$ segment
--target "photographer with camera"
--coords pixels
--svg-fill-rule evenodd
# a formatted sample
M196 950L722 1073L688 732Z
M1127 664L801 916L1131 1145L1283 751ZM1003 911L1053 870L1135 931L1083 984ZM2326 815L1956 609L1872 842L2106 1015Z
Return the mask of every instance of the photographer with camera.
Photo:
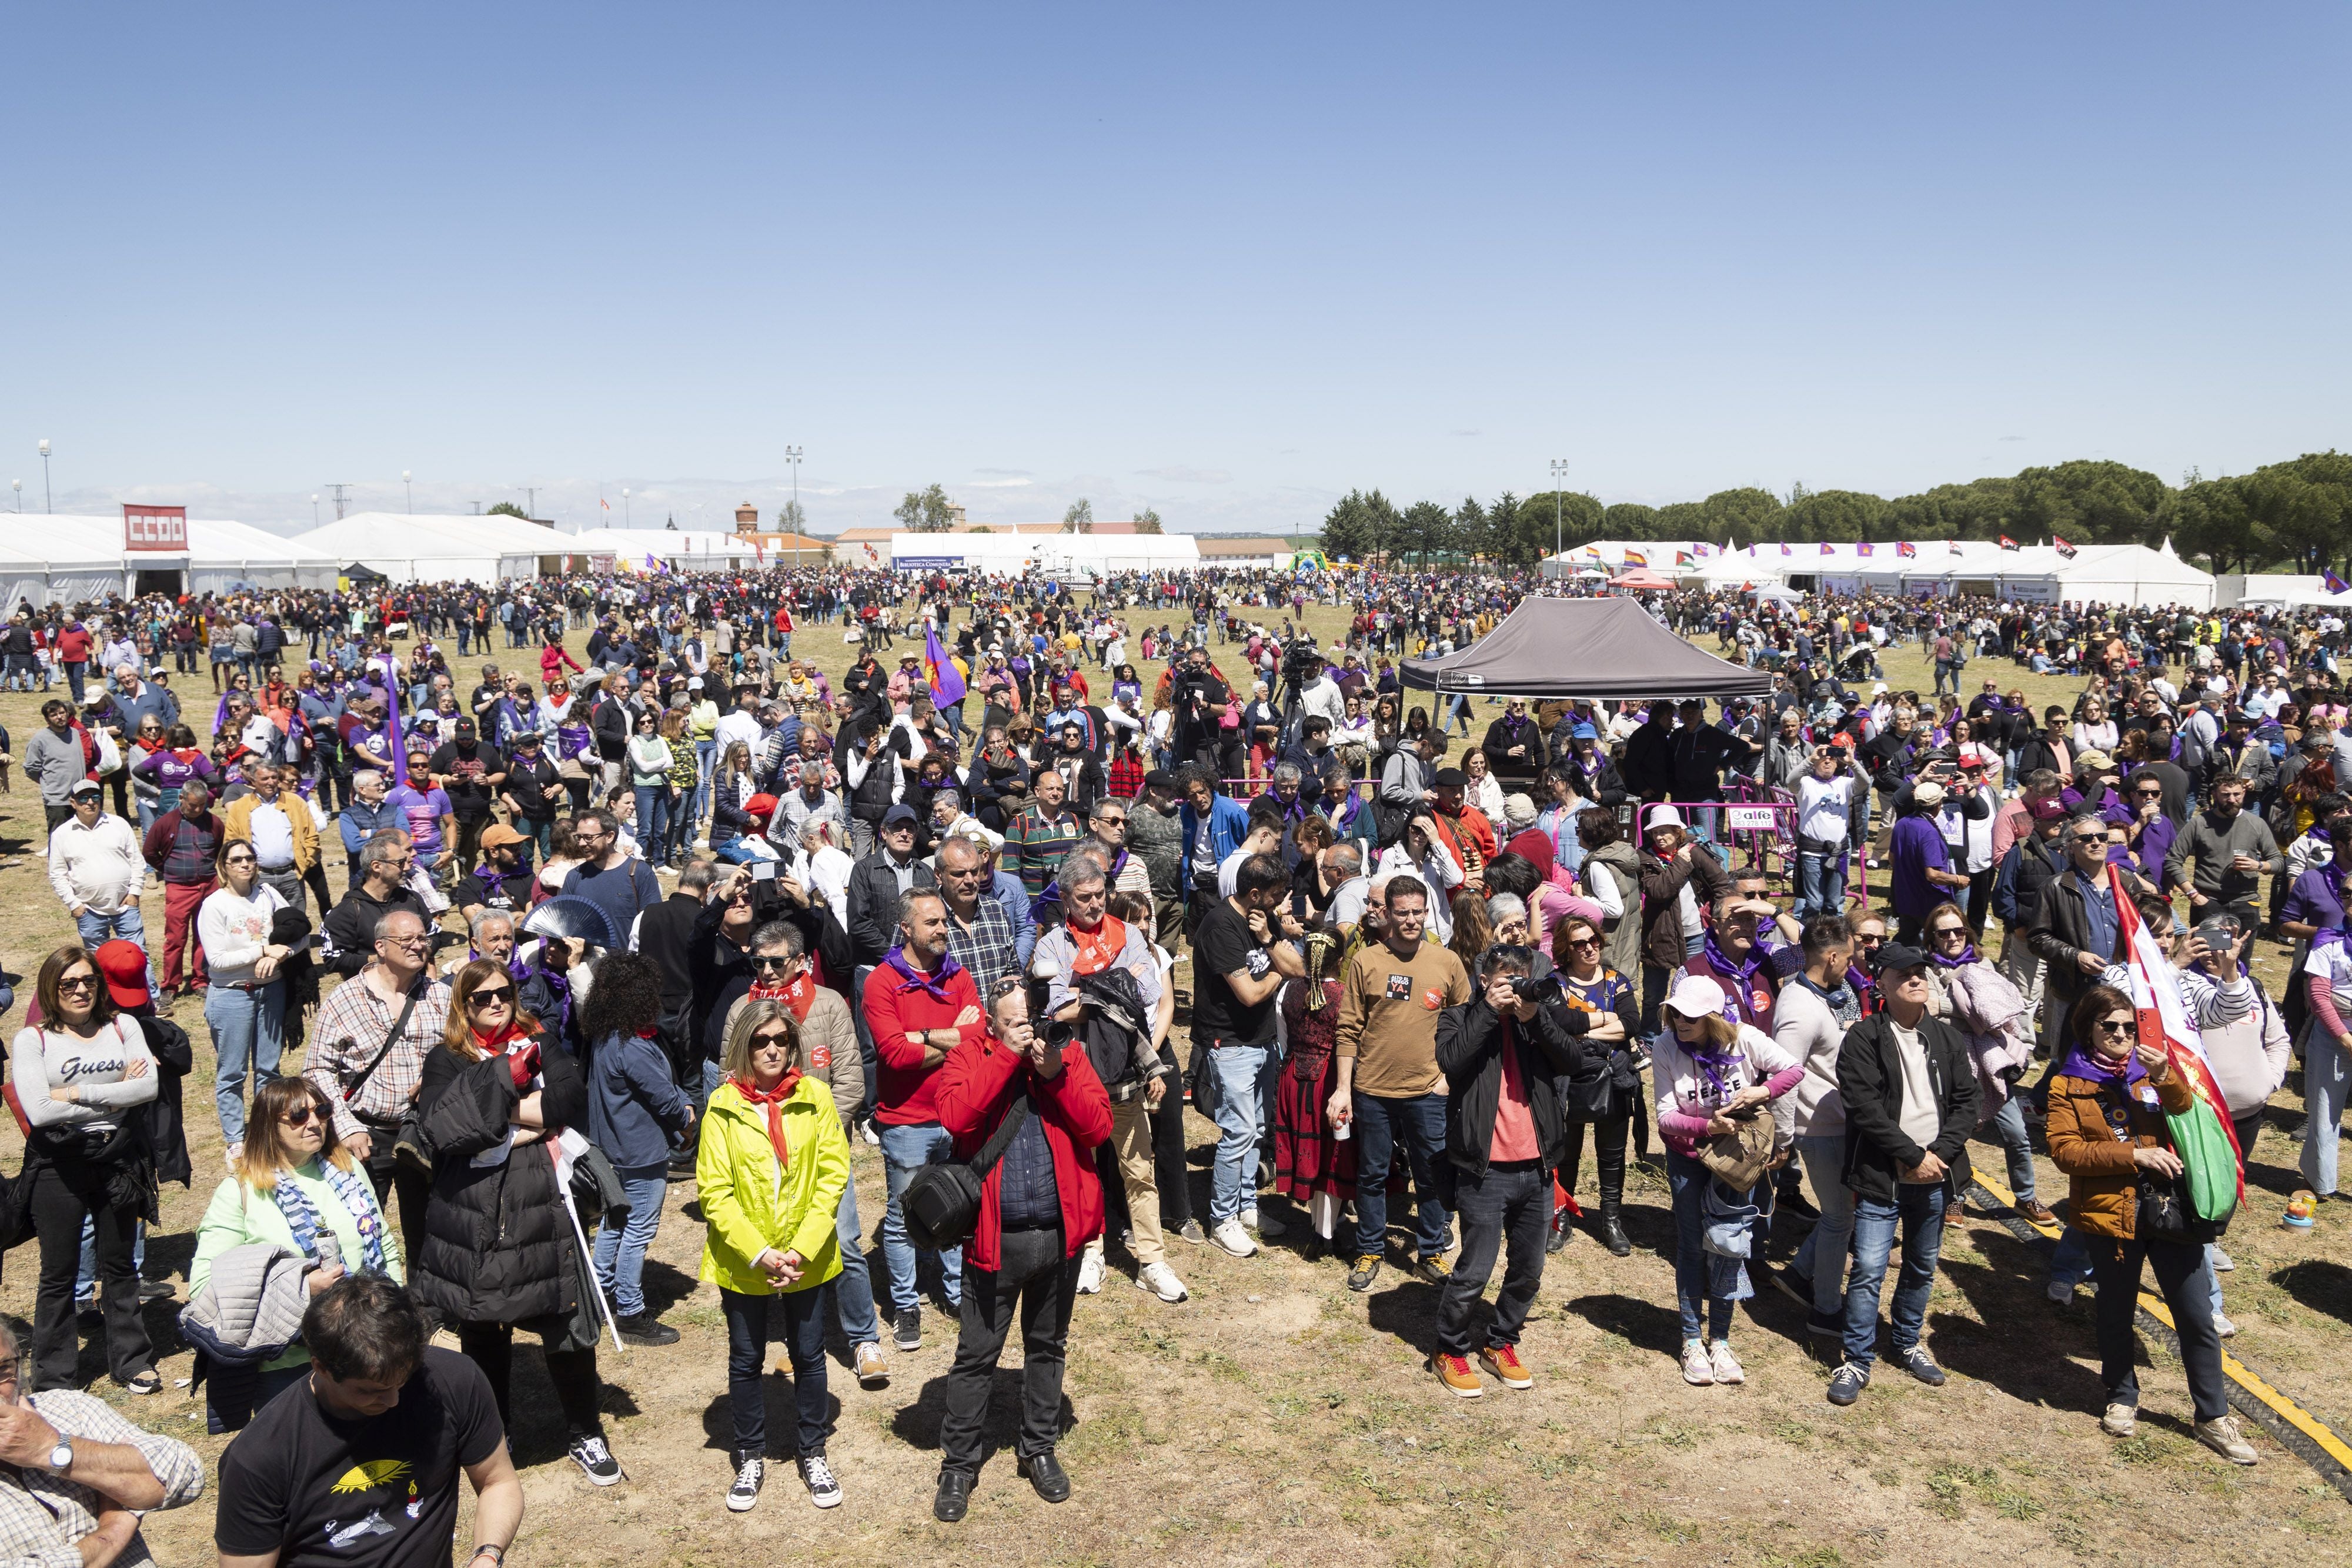
M1432 1369L1447 1390L1463 1398L1479 1397L1484 1388L1470 1364L1470 1318L1507 1238L1506 1276L1477 1364L1508 1388L1528 1389L1534 1380L1515 1349L1541 1280L1551 1207L1551 1176L1567 1152L1559 1084L1590 1069L1582 1040L1596 1015L1563 1006L1558 975L1531 978L1540 956L1528 946L1488 948L1479 961L1479 989L1466 1002L1445 1009L1436 1019L1433 1055L1445 1082L1444 1154L1453 1167L1454 1207L1461 1219L1460 1252L1442 1288Z
M1212 671L1205 648L1195 645L1183 667L1175 673L1171 684L1171 701L1176 716L1174 748L1179 759L1197 763L1214 778L1221 738L1220 718L1232 695L1225 683Z

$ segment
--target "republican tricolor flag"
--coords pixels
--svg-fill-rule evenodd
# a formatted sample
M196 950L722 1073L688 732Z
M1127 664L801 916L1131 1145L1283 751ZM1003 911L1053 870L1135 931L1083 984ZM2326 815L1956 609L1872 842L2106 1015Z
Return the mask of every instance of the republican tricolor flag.
M926 680L938 707L946 707L962 699L966 694L966 685L957 665L941 643L935 624L926 628L926 645L922 662Z
M1646 554L1641 551L1630 549L1622 550L1622 564L1625 567L1646 567L1647 563Z
M2184 1008L2177 970L2139 916L2118 866L2107 866L2140 1043L2165 1051L2172 1071L2181 1074L2195 1096L2187 1113L2166 1114L2173 1146L2184 1165L2181 1181L2184 1204L2198 1219L2217 1224L2226 1222L2244 1196L2238 1145L2225 1099L2204 1056L2200 1035Z

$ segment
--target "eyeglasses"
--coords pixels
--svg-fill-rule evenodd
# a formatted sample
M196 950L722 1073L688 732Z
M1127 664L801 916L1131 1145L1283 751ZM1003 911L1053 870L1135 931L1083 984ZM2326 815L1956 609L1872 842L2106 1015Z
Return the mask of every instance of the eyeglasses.
M1937 928L1931 934L1940 939L1958 938L1965 940L1968 935L1966 928L1961 926Z
M427 936L422 932L409 936L388 936L378 939L383 943L405 948L424 947L427 943Z
M285 1113L280 1119L284 1125L299 1128L310 1124L315 1118L323 1124L327 1119L327 1114L313 1105L305 1105Z
M792 961L788 956L754 956L751 961L754 967L761 970L773 969L781 970L788 967Z
M1882 933L1856 933L1856 939L1859 944L1866 948L1874 948L1885 944L1886 936Z
M791 1036L787 1033L773 1031L763 1031L753 1036L750 1043L754 1050L763 1047L776 1047L789 1049L793 1043Z
M2095 1020L2091 1026L2093 1030L2103 1034L2122 1035L2132 1033L2136 1029L2136 1021L2130 1018Z
M515 995L514 988L510 985L478 988L470 993L470 998L473 1002L483 1005L497 1004L502 1005L511 1002Z
M1601 945L1600 937L1588 936L1584 937L1570 937L1566 939L1566 946L1571 949L1598 949Z
M94 990L98 983L95 976L85 975L62 977L58 983L59 992Z

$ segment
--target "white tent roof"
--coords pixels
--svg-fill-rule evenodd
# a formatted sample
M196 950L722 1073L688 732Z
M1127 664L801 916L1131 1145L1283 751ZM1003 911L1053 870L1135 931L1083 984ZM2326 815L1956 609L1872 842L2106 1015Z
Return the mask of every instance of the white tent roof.
M606 528L585 529L575 535L562 536L564 552L631 558L640 564L648 554L660 560L688 564L706 559L715 564L736 559L757 561L760 554L750 541L726 531L657 528L622 529Z
M129 551L124 549L124 522L120 512L110 516L29 513L22 515L21 525L1 528L14 555L54 568L107 568L119 570L129 564L172 568L184 562L185 551Z
M298 542L333 557L339 565L358 562L401 582L451 579L485 580L509 576L536 576L541 557L587 553L577 549L572 536L508 515L421 515L370 512L354 514L297 536Z
M190 518L187 526L191 565L221 564L317 565L335 564L332 555L296 538L276 534L234 520Z

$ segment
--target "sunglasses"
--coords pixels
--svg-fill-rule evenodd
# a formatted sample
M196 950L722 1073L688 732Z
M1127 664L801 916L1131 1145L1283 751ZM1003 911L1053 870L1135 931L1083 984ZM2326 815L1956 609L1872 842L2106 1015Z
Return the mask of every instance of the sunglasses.
M510 985L478 988L470 993L470 999L478 1004L505 1003L511 1002L515 996L515 988Z
M790 1049L793 1043L790 1035L782 1032L765 1031L753 1036L751 1041L751 1048L774 1047Z
M1601 945L1599 936L1587 936L1585 937L1572 937L1566 939L1566 946L1571 949L1599 948Z
M2093 1030L2103 1034L2124 1035L2133 1033L2137 1027L2134 1019L2110 1019L2095 1020L2091 1026Z
M1956 926L1938 928L1931 934L1939 939L1956 937L1965 939L1967 936L1966 928Z
M751 960L752 967L761 970L774 969L781 970L788 967L792 961L788 956L755 956Z
M94 976L69 976L61 977L58 982L59 992L94 990L98 983Z
M299 1128L309 1124L315 1119L323 1124L327 1119L327 1113L311 1105L306 1105L287 1113L280 1119L284 1125Z

